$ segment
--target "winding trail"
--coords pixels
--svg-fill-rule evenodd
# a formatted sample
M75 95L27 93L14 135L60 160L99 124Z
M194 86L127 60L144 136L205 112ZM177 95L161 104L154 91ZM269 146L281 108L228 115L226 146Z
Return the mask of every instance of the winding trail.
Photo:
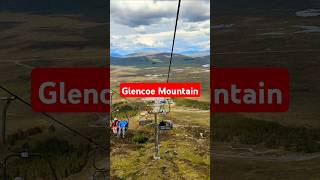
M25 64L20 61L14 61L15 64L19 66L22 66L26 68L31 69L35 67L33 66L32 66Z
M267 150L263 151L256 151L252 148L235 148L229 145L230 151L226 150L220 152L220 150L214 150L214 147L213 150L213 154L214 158L234 158L251 160L264 161L286 162L299 161L305 161L319 159L320 161L320 153L311 153L307 154L307 153L303 154L299 153L293 153L282 155L272 155L268 153L273 153L280 152L280 150L272 149ZM235 152L232 150L243 150L248 152Z

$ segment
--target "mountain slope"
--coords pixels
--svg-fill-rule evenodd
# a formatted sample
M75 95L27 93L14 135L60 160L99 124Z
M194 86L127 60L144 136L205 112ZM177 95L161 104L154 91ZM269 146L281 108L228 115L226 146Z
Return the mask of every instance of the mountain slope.
M149 67L147 66L160 67L165 67L169 65L170 55L170 53L161 53L157 54L148 55L140 56L131 56L119 58L120 57L111 57L110 60L110 65L125 66L147 67ZM173 55L173 59L172 63L176 66L199 66L210 63L210 56L198 57L191 57L183 55L177 54Z

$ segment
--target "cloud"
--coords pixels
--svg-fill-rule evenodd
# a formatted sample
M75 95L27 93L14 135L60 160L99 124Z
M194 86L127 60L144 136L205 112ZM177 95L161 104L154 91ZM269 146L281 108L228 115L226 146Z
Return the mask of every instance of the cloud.
M148 50L164 52L170 51L171 47L177 7L177 0L123 0L111 0L111 51L119 53L126 54ZM175 52L190 50L208 50L210 43L210 0L186 0L181 2L180 14L179 19L176 40Z
M146 30L145 26L137 26L139 27L135 27L134 29L136 32L141 34L146 33Z
M159 23L163 18L175 18L177 7L177 1L169 0L154 1L150 0L134 0L130 1L124 0L111 0L111 17L113 18L114 22L130 26L131 27L135 27L143 25L147 25ZM195 22L202 21L208 19L210 15L210 0L189 0L181 2L181 12L180 17L186 21Z
M131 27L135 27L143 25L149 25L158 22L161 18L166 17L171 17L174 15L174 11L173 7L174 1L167 1L169 2L162 1L154 1L148 0L150 1L140 0L129 1L123 0L111 0L111 15L116 23L123 24L127 25Z

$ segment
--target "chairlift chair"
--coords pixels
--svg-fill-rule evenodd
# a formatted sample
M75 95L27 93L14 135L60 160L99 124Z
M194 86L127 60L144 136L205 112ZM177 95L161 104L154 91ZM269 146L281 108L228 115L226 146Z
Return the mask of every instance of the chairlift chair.
M159 130L172 130L173 126L173 125L172 121L168 120L164 120L160 122L159 125Z
M168 114L171 110L170 103L171 105L170 99L161 99L159 100L158 101L159 113L162 113L163 115L163 119L158 125L159 130L172 130L173 126L173 123L169 120L164 120L167 119Z
M127 120L126 128L125 126L126 132L129 128L129 124L130 120L128 115L129 114L125 113L125 116ZM120 120L119 116L119 112L120 113L118 109L115 111L117 112L115 116L116 119L117 117L117 120Z
M158 99L156 100L155 101L153 107L154 108L150 111L153 113L161 113L165 114L165 115L171 111L169 99Z

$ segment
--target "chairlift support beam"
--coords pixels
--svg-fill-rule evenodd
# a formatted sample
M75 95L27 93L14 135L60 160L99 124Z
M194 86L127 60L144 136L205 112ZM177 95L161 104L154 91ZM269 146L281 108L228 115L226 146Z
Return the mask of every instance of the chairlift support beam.
M169 113L167 112L163 109L164 105L161 103L161 99L156 99L153 106L153 110L148 112L150 114L154 114L155 138L155 148L154 157L152 157L156 160L159 160L160 158L160 145L159 147L160 141L159 134L160 130L158 120L158 114L165 114ZM168 103L170 102L166 100L166 103Z
M97 166L96 157L97 154L96 154L99 149L99 147L95 147L94 152L93 160L93 164L94 172L92 176L93 180L96 180L98 173L101 173L103 177L104 180L107 180L107 169L105 168L100 168ZM103 150L102 148L101 150Z
M155 134L155 147L153 159L155 160L159 160L160 159L160 155L159 140L159 128L158 124L157 119L159 113L157 112L150 112L150 114L154 114L154 117L155 121L154 119L155 125L154 123L155 128L154 126Z
M7 115L7 111L11 102L16 98L14 97L1 97L0 100L2 101L6 101L6 103L4 107L3 108L3 112L2 125L1 129L2 133L2 142L5 146L6 142L6 125Z

